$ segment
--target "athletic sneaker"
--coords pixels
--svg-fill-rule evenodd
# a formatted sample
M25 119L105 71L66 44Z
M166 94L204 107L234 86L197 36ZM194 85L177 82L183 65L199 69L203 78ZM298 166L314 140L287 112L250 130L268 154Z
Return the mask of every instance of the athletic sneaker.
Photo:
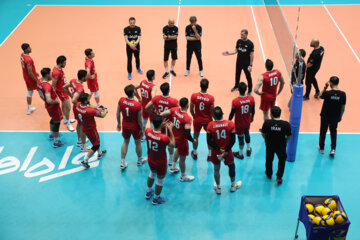
M303 101L305 101L309 100L309 97L303 96Z
M34 107L30 107L29 109L28 107L27 114L28 115L29 115L37 109Z
M132 78L131 73L128 73L128 80L131 80Z
M81 148L81 152L83 153L87 152L92 148L86 144L84 144Z
M314 96L315 98L319 98L320 92L316 92Z
M70 132L74 132L75 130L71 124L72 123L68 123L66 124L68 129Z
M107 150L102 150L102 151L98 153L98 159L101 159L103 155L104 156L107 152Z
M168 71L167 73L166 71L162 77L164 79L166 79L169 75Z
M208 155L207 157L207 161L209 161L210 163L211 159L211 156Z
M64 125L66 125L70 123L75 123L76 121L76 119L68 119L70 120L65 120L63 121Z
M197 160L198 159L198 155L193 152L195 151L191 151L191 158L192 156L193 160Z
M268 179L271 180L273 178L267 174L265 170L265 173Z
M170 71L171 75L174 75L172 76L176 77L176 73L173 71L175 70L172 70Z
M251 156L252 150L251 146L250 148L247 148L246 154L248 157Z
M321 149L319 145L318 147L319 153L324 154L324 149Z
M54 137L51 133L49 136L49 140L52 141L54 140ZM63 134L59 133L59 137L63 136L61 135Z
M63 141L59 140L58 142L54 142L53 147L56 148L66 145L67 143Z
M188 76L189 74L189 70L186 70L185 74L184 75L184 76Z
M242 181L240 181L236 182L232 187L231 185L230 192L234 192L242 186Z
M152 188L150 192L146 192L145 198L148 199L149 199L153 196L154 192L154 188L153 190Z
M180 181L183 182L189 182L194 180L196 178L194 176L188 175L184 175L180 177Z
M138 69L137 70L139 74L143 74L143 72L140 68Z
M146 157L142 157L144 158L141 158L140 162L138 159L137 163L137 166L140 166L146 162L147 162L147 158Z
M231 92L235 92L238 88L239 87L235 86L231 89Z
M169 158L168 165L169 166L171 167L173 164L173 160L172 162Z
M239 153L240 152L233 152L234 157L238 158L242 160L244 159L244 155Z
M332 149L330 152L330 157L334 157L335 155L335 149Z
M200 71L200 77L204 77L204 75L203 71Z
M277 178L276 181L278 184L282 184L283 180L279 178Z
M90 165L87 163L89 162L81 161L81 165L86 169L90 168Z
M220 195L221 193L221 186L217 186L216 182L214 182L214 187L213 185L215 192L216 190L216 194Z
M179 168L177 167L172 168L174 167L172 167L169 169L170 173L178 173L179 172Z
M145 135L141 138L141 142L147 141L146 140L146 136Z
M157 198L153 198L152 204L155 205L161 204L166 202L168 199L166 196L160 196Z
M126 168L127 168L128 164L127 162L126 162L122 163L121 162L120 169L123 170Z

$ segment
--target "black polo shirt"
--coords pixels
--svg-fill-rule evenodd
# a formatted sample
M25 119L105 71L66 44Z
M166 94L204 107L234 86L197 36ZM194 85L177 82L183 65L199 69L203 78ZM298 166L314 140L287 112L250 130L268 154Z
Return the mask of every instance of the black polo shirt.
M163 29L163 35L166 36L173 37L178 35L178 28L177 26L169 27L167 24ZM173 40L165 40L164 47L170 49L178 48L177 47L177 39Z
M193 31L192 27L190 23L186 28L185 31L185 36L188 37L196 37L195 34L194 29ZM201 40L189 41L188 39L187 44L187 46L197 47L201 47ZM196 25L196 29L199 35L202 36L202 27L200 25Z
M236 44L236 48L238 53L237 56L237 63L239 64L246 65L250 65L250 53L253 52L254 52L254 46L251 40L247 39L248 40L244 41L241 39L239 39Z
M321 45L320 48L316 49L313 50L310 55L307 61L307 63L310 63L314 65L309 68L307 68L307 71L311 73L317 73L320 68L324 53L324 49Z
M129 43L131 41L135 41L137 40L140 35L141 37L141 28L137 26L136 26L133 28L132 29L129 25L128 27L124 28L124 36L127 36L128 38Z
M265 121L262 127L262 133L265 134L265 140L266 146L271 148L273 149L277 149L286 148L287 142L286 136L291 136L291 127L289 123L289 122L281 120L275 120L271 119Z
M322 108L320 115L323 117L327 118L329 120L340 120L341 106L346 104L346 93L340 90L331 90L329 91L324 91L324 93L319 97L324 100Z

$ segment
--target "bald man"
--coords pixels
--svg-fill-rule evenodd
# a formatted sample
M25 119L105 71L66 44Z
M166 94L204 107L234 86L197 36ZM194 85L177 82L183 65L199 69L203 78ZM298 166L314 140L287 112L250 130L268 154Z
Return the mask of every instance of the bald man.
M306 70L306 80L305 78L306 91L303 100L309 100L309 96L311 91L311 87L313 84L316 91L316 92L314 96L315 98L319 98L320 93L317 81L315 77L320 68L324 53L324 49L320 44L318 38L313 38L309 46L314 48L309 57L307 61Z
M175 26L175 22L174 19L170 18L168 21L168 25L167 25L163 28L164 48L164 60L165 74L163 75L163 79L166 79L169 75L168 65L168 61L170 53L171 52L172 61L171 64L171 68L170 73L174 76L176 76L176 73L174 72L174 68L177 58L177 46L178 28L179 27Z

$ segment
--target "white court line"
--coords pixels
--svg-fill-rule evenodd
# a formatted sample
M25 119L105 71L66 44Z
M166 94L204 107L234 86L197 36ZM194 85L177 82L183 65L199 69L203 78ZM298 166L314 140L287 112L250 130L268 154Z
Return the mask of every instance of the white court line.
M249 6L251 7L251 10L252 14L256 29L259 41L260 42L260 46L263 57L264 63L266 60L266 59L264 51L262 42L260 34L257 23L255 15L253 9L253 5Z
M176 24L176 26L178 26L180 13L181 5L181 0L179 0L178 9ZM172 74L170 72L169 82L169 86L171 90L172 78Z
M25 16L17 25L7 37L0 43L0 48L5 42L13 33L22 23L30 14L35 8L37 5L34 5L32 8Z
M327 5L323 5L323 6L333 22L342 36L349 47L359 63L360 63L360 60L356 53L350 44L340 28L331 14L326 6Z

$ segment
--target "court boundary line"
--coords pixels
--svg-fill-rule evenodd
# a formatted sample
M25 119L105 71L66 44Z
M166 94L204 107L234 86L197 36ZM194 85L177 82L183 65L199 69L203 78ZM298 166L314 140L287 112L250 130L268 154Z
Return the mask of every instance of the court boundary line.
M113 4L107 5L97 4L91 5L86 4L82 5L77 4L71 5L73 4L56 4L52 5L48 4L36 4L36 6L111 6L109 7L114 6L178 6L178 4L168 5L156 5L152 4L144 5L134 5L128 4L130 5L124 4L115 5ZM265 6L265 4L253 5L254 4L244 5L223 5L219 4L207 5L202 5L196 4L194 5L182 5L185 6L197 6L195 7L204 6L216 6L214 7L223 6L228 6L232 7L237 6ZM281 6L322 6L325 4L281 4ZM327 4L325 5L334 6L359 6L360 4L360 3L358 4L350 3L352 4Z
M47 130L0 130L0 133L9 133L13 132L22 133L48 133L51 131ZM360 132L339 132L336 134L341 134L350 135L348 134L360 135ZM116 131L97 131L100 133L121 133L121 130L120 132ZM298 132L301 134L319 134L319 132ZM74 133L76 132L71 132L64 130L66 131L60 131L58 132L65 133ZM255 134L262 134L259 132L250 132L248 133ZM200 132L200 134L205 134L205 132Z
M181 8L181 0L179 0L178 3L178 10L176 22L176 26L178 27L179 23L180 12ZM173 77L171 73L170 72L169 83L169 87L171 91L172 79ZM170 68L171 70L171 65Z
M343 33L342 31L336 22L332 15L328 9L325 4L323 6L331 19L340 33L350 49L357 60L359 64L360 63L360 59L354 50L344 34Z
M266 60L266 59L263 46L260 33L258 27L256 19L253 8L253 5L250 6L253 18L255 25L256 30L258 37L260 45L261 50L263 57L264 63Z
M7 40L15 31L23 22L32 12L37 6L36 3L31 9L22 19L16 26L8 35L0 44L0 47L4 46L3 45Z

